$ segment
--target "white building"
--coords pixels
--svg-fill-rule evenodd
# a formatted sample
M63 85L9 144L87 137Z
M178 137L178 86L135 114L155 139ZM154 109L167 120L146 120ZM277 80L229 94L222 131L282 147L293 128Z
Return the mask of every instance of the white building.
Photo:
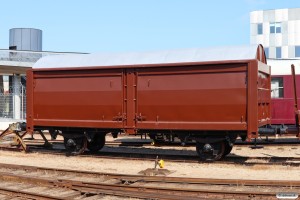
M284 9L270 10L254 11L250 13L250 40L251 44L261 44L265 47L266 56L269 58L285 59L286 58L300 58L300 8L293 8L291 9Z

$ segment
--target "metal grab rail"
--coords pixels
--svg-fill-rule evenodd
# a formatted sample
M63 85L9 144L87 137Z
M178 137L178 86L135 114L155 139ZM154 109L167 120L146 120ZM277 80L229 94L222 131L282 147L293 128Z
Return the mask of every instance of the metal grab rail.
M84 54L86 53L68 52L44 52L28 51L14 50L0 49L0 61L8 61L23 62L27 62L34 63L39 59L42 57L52 55L74 54Z

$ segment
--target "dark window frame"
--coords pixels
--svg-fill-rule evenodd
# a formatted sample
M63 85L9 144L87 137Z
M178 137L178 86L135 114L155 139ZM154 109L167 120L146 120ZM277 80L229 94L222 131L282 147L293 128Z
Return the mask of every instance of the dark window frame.
M300 57L300 46L295 46L295 57Z
M273 86L271 93L271 97L274 98L284 98L284 90L283 77L272 77L271 80L271 86L275 84L274 83L278 82L276 83L278 83L278 87L274 88ZM278 89L278 93L277 91Z
M262 23L258 23L257 26L257 33L258 35L262 35L263 33L263 24Z
M276 58L282 58L282 48L280 47L276 47Z
M269 47L265 47L267 48L264 48L266 58L269 58Z
M282 31L281 29L282 25L281 27L282 23L280 22L271 22L270 25L270 34L271 34L281 33Z
M275 23L270 23L270 33L275 33Z

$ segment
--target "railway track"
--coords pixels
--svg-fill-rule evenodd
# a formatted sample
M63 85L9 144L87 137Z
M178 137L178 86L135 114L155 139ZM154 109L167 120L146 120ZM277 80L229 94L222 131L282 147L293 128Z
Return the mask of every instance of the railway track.
M107 140L106 145L117 146L142 146L146 147L153 146L184 146L179 142L169 143L160 143L154 144L150 142L152 141L144 141L146 142L141 141L137 142L123 141L108 141ZM258 142L257 145L268 146L300 146L300 141L282 141L278 142ZM236 142L235 145L237 147L249 146L253 146L256 145L252 142ZM184 145L186 147L193 147L196 145L193 143L188 143Z
M182 151L177 151L170 153L166 150L167 153L163 153L155 151L157 149L143 149L131 147L130 148L124 147L106 146L99 152L95 154L95 153L86 152L80 155L75 156L82 157L91 157L105 159L134 160L151 161L155 161L157 158L162 159L168 162L193 163L206 163L199 160L198 156L194 153L195 154L183 154ZM300 166L300 157L283 157L265 156L261 157L255 156L250 157L242 156L236 156L228 156L222 160L218 161L214 161L214 163L220 164L239 165L252 166L256 165L273 166ZM27 153L53 154L51 155L73 156L65 150L62 143L54 143L53 148L45 148L40 142L39 145L28 145L30 151ZM20 151L16 148L1 147L0 150L15 151Z
M134 142L125 140L127 141L107 141L105 147L99 152L95 154L92 154L87 151L82 155L76 155L83 157L93 157L107 159L116 159L147 160L151 161L156 160L157 157L166 161L178 162L195 163L203 163L198 157L194 151L186 150L185 151L173 149L164 149L164 151L158 151L154 148L146 148L152 144L148 141L134 141ZM270 156L254 157L229 155L220 161L215 161L215 163L223 164L238 165L245 165L249 166L258 165L277 165L300 166L300 156L298 157L285 156L285 157ZM42 139L36 139L32 140L29 138L25 138L24 140L26 144L29 148L30 152L37 153L49 154L64 155L72 155L64 149L63 140L49 140L49 142L53 144L52 148L46 148L43 146L44 142ZM291 144L281 141L281 147L285 146L293 148L298 148L298 141L293 140L295 146L291 146ZM1 147L2 150L19 151L17 148ZM245 145L241 145L240 147L246 147ZM178 144L170 144L173 146ZM278 141L276 145L278 145Z
M106 141L106 145L115 146L142 146L146 147L153 146L183 146L181 142L174 142L156 143L152 143L152 140L148 139L118 139L120 140ZM296 138L283 138L285 139L276 140L272 139L266 140L259 140L257 141L257 145L270 146L300 146L300 140ZM245 142L238 140L235 142L235 146L255 146L254 142ZM34 143L42 143L45 142L41 139L37 139L31 140L31 138L26 138L23 140L28 141ZM187 147L193 146L195 146L195 143L191 142L188 142L183 145ZM59 140L50 140L50 142L64 143L62 139L57 139Z
M12 195L18 197L26 197L32 199L87 199L92 198L97 195L95 199L102 198L99 194L132 198L151 199L207 199L277 199L276 195L285 194L292 194L296 197L300 191L300 181L258 180L220 179L192 178L169 177L159 176L147 176L93 172L35 167L31 166L0 164L0 194ZM12 188L11 185L15 185L15 189ZM16 192L16 194L12 194L8 192ZM53 192L56 191L58 195Z

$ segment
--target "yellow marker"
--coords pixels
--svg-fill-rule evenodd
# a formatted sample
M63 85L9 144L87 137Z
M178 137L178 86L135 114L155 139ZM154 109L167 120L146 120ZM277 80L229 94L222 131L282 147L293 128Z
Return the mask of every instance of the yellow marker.
M160 160L158 163L158 164L160 168L164 168L165 162L164 164L164 160Z
M155 145L155 141L153 140L152 139L151 145L154 146Z

